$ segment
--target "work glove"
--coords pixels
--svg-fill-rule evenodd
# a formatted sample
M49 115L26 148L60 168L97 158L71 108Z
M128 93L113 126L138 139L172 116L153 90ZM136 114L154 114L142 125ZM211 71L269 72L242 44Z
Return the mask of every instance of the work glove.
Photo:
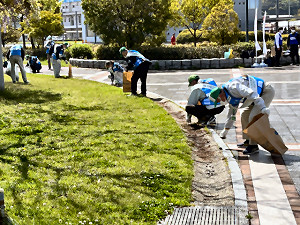
M220 137L223 139L225 139L227 134L228 134L229 129L224 128L220 134Z
M265 107L265 109L264 107L261 111L262 114L265 114L269 116L270 114L270 109Z

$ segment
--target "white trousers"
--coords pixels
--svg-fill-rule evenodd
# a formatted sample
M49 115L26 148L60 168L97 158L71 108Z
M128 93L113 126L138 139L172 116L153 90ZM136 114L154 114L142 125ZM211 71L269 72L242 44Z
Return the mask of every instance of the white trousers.
M259 115L257 114L261 113L261 109L256 105L251 105L247 107L246 107L241 114L242 131L243 130L244 130L252 120L254 116ZM262 93L261 98L264 100L266 108L267 107L269 107L273 99L275 94L275 90L274 89L270 84L266 84ZM247 140L249 140L249 144L252 145L256 145L257 143L253 140L250 139L247 135L243 133L243 138Z

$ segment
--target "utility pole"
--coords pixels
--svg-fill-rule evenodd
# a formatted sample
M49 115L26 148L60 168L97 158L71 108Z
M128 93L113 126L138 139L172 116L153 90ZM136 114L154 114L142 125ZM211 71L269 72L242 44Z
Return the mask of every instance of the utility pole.
M75 11L76 27L76 42L79 38L78 31L78 20L77 11Z
M248 31L249 33L248 20L248 0L246 0L245 10L246 12L245 11L246 19L245 21L246 25L246 42L249 42L249 35Z
M279 8L279 0L276 0L276 20L277 18L276 25L276 31L275 32L279 31L278 30L278 22Z

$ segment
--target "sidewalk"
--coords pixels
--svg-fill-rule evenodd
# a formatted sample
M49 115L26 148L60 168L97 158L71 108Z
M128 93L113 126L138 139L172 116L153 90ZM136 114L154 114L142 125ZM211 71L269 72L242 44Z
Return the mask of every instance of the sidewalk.
M260 150L259 154L251 156L244 156L242 153L243 149L239 149L236 144L243 141L241 136L242 132L239 117L237 115L236 129L231 129L226 140L215 138L219 145L222 145L224 153L230 154L232 153L238 165L231 173L241 173L243 178L244 188L246 195L248 210L252 218L250 222L252 224L281 224L285 225L300 224L300 198L298 193L300 184L299 168L300 154L300 146L299 142L285 142L289 148L283 157L274 157L264 150ZM107 76L107 72L95 69L73 68L73 76L84 79L92 80L100 82L109 83ZM216 127L216 132L219 132L226 117L226 112L217 117L220 127ZM292 126L282 122L280 131L289 129ZM270 117L271 123L281 122L280 118ZM67 68L62 68L62 75L67 75ZM54 75L52 70L46 73L43 71L42 73ZM279 110L271 105L271 111ZM297 121L292 121L295 125L295 129L297 129ZM235 193L241 194L240 190L235 189ZM280 132L281 136L290 134ZM298 112L295 108L295 113Z

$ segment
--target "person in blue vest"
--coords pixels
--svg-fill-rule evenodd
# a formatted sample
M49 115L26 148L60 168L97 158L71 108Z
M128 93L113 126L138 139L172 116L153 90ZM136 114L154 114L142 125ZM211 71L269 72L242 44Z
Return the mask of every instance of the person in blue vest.
M50 52L52 55L53 63L52 61L53 67L53 69L55 78L60 78L61 76L60 77L61 64L61 60L65 60L66 63L68 63L66 59L66 57L64 53L64 50L68 47L68 43L67 42L63 44L56 44L51 48Z
M45 49L46 47L46 51L48 66L48 70L51 70L51 58L52 56L50 52L51 48L54 46L55 42L53 41L51 36L49 35L46 39L44 46Z
M17 79L18 76L16 76L15 71L15 64L18 64L19 67L21 72L23 81L25 84L29 84L29 80L28 82L26 75L26 72L24 68L23 63L25 55L25 52L22 46L18 44L16 44L11 47L6 56L9 61L10 61L11 67L11 76L13 83L16 83Z
M298 47L300 43L300 37L298 33L296 32L295 27L291 27L291 32L288 37L287 42L287 46L290 50L290 56L292 60L292 64L296 65L295 64L299 65L299 58ZM296 58L296 64L295 62L295 56Z
M282 52L282 39L283 41L282 37L283 29L284 28L280 27L279 26L278 31L275 35L275 54L276 52L275 57L275 66L278 67L280 66L280 59Z
M135 50L127 50L126 47L123 47L119 49L120 54L124 57L128 65L128 66L125 67L126 72L128 70L134 70L133 75L131 79L131 94L135 96L137 95L137 83L140 78L141 82L141 94L142 96L146 96L147 89L146 86L147 75L151 61L143 56L142 54Z
M225 106L220 105L219 102L214 108L214 102L209 100L208 95L213 88L217 87L216 82L211 78L206 79L202 79L197 75L191 75L188 79L189 85L191 88L191 93L188 99L187 105L185 108L187 115L186 119L187 123L191 123L192 115L198 118L198 123L209 125L216 125L216 120L215 115L220 113L224 110Z
M220 134L220 138L225 138L229 130L232 126L236 118L235 117L240 104L240 103L244 103L239 108L245 108L241 114L242 131L244 130L252 120L254 116L255 116L261 113L269 115L270 113L269 107L274 97L275 92L273 87L262 79L249 75L244 75L239 77L231 79L220 87L215 88L210 92L210 96L209 98L217 104L217 102L227 103L229 104L229 108L224 128ZM237 147L246 148L243 152L243 154L248 155L258 153L259 148L256 142L243 133L243 138L246 139L243 143L237 145L239 146Z
M41 69L42 68L41 63L38 58L37 56L31 56L27 55L26 54L25 59L29 61L27 62L26 66L31 68L32 72L34 73L38 72L39 73Z

